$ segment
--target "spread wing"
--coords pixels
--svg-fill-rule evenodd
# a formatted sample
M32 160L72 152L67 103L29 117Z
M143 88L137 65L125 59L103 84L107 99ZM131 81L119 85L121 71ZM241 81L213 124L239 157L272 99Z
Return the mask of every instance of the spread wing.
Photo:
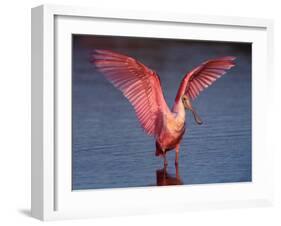
M137 117L142 127L148 135L155 135L157 130L157 122L162 112L170 111L167 105L163 95L160 80L157 74L153 71L138 61L130 57L106 50L94 50L94 51L91 57L91 61L96 67L105 77L109 81L117 88L120 90L133 106Z
M235 66L234 62L235 58L236 57L228 56L226 57L225 57L209 60L203 63L199 66L194 69L190 72L186 74L180 86L177 97L179 97L178 98L184 94L188 96L190 99L194 100L200 93L202 91L209 86L215 81L219 78L226 73L226 71Z

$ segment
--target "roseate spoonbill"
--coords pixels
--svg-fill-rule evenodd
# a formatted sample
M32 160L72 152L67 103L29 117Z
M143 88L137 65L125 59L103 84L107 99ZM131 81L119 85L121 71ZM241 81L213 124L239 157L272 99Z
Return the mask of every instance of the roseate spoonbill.
M181 140L185 132L185 110L191 111L197 124L202 124L202 121L192 105L192 101L199 95L199 93L209 86L217 79L227 72L226 71L234 66L235 57L229 56L209 60L203 63L186 74L182 80L176 96L174 104L170 111L164 98L161 86L160 78L155 71L151 70L139 61L131 57L108 50L94 50L91 56L91 63L93 63L99 72L103 74L107 80L113 84L116 88L120 90L133 106L137 117L141 126L147 134L154 137L156 141L156 148L155 155L163 157L165 166L167 165L166 152L175 149L175 163L177 166L179 159L179 148Z

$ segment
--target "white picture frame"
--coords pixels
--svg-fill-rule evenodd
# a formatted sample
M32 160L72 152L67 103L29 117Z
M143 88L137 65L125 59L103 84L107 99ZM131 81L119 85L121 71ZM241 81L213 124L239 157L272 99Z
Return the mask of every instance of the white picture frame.
M258 111L261 104L270 103L265 101L272 83L273 41L273 24L271 20L248 18L190 15L144 12L140 12L92 9L66 6L44 5L32 9L32 187L31 214L35 217L42 220L97 217L95 216L110 216L171 211L181 211L197 209L260 206L271 205L273 201L272 154L266 139L266 111ZM245 41L253 43L253 89L252 93L253 109L253 170L253 182L247 183L210 184L155 188L156 187L76 191L71 191L71 135L71 126L68 122L70 113L71 99L69 95L71 82L69 78L71 58L71 41L70 37L71 33L100 34L108 35L115 34L130 36L155 37L186 38L187 34L179 30L177 26L188 27L194 31L187 37L191 39L226 41ZM158 33L152 33L156 28ZM145 31L152 31L149 35ZM167 33L172 28L173 32ZM162 199L163 195L168 198Z

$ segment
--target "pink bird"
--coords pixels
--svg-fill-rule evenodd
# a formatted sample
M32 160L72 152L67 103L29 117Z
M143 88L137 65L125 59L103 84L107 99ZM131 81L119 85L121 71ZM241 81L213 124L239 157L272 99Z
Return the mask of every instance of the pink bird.
M209 86L226 72L226 71L234 66L235 57L228 56L209 60L203 63L186 74L182 80L176 96L174 104L171 110L169 108L164 98L161 85L160 78L155 71L150 69L140 62L131 57L107 50L94 50L90 60L104 76L110 82L123 93L123 94L133 106L137 117L140 124L146 133L150 136L154 136L156 143L156 148L155 155L164 157L164 166L167 166L166 153L171 150L175 149L175 163L177 166L179 159L179 151L180 143L185 132L185 120L186 114L185 109L192 112L195 120L198 124L202 124L202 120L193 107L191 101L198 97L199 93Z

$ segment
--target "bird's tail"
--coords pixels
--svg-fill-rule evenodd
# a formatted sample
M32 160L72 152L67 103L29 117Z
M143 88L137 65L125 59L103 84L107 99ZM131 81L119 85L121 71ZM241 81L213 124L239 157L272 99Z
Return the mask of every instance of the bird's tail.
M156 145L155 156L162 156L163 155L163 151L161 150L160 146L156 140Z

